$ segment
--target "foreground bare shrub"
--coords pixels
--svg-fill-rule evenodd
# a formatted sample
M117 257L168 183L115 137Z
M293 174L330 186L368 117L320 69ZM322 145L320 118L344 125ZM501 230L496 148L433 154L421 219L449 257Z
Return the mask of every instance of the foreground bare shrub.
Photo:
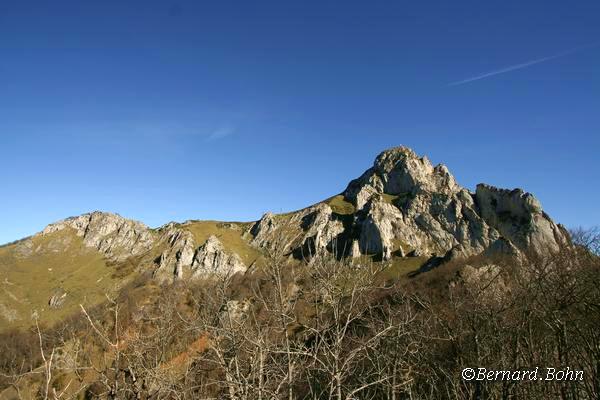
M26 384L36 384L36 396L43 398L69 398L85 393L88 398L148 399L186 399L209 398L232 399L479 399L597 399L600 395L600 260L596 251L599 236L584 232L574 236L575 245L554 254L517 259L474 259L448 264L408 280L384 285L379 277L386 264L338 259L321 255L313 256L308 263L289 262L286 249L272 248L264 264L245 276L224 274L209 276L202 280L157 288L151 281L131 289L96 310L82 309L82 315L60 329L35 329L29 333L8 332L0 336L2 387L22 388ZM517 371L537 368L583 370L583 380L569 381L466 380L460 375L464 368ZM78 348L66 359L67 349Z

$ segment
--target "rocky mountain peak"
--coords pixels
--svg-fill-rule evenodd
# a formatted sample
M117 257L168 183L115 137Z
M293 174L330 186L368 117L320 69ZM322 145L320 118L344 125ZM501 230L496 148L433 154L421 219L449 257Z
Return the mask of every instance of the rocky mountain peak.
M422 169L421 167L426 165L430 166L429 160L425 157L420 157L410 148L403 146L395 147L383 151L375 158L373 166L381 174L388 174L400 165L406 166L412 164L415 170ZM424 165L418 165L415 161L422 163Z
M415 254L445 259L498 252L510 254L555 250L568 241L568 234L544 213L539 202L534 196L519 189L511 190L500 189L487 185L479 185L475 194L460 186L444 165L433 166L426 157L421 157L408 147L396 147L384 151L377 156L372 167L350 183L342 195L336 197L337 209L344 210L341 215L331 209L327 212L313 207L299 211L285 221L274 223L270 213L253 227L253 245L264 245L295 225L301 239L295 246L305 246L307 242L314 243L313 248L337 249L350 256L378 254L385 260Z
M376 193L394 195L415 194L419 192L442 193L454 193L462 189L456 182L454 178L449 172L446 166L440 164L434 167L426 157L419 157L412 149L402 146L385 150L377 156L373 166L357 179L351 181L344 193L344 197L361 209L371 197Z
M150 228L141 222L128 219L114 213L95 211L78 216L65 219L49 225L42 231L40 235L48 235L67 228L73 229L78 237L82 237L85 245L94 248L105 255L109 259L118 261L123 260L131 256L140 254L150 249L154 242L154 235Z

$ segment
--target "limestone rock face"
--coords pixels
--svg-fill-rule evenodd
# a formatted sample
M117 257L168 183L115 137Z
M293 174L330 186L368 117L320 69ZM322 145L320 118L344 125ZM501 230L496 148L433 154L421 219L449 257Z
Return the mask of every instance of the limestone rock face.
M249 232L253 237L249 243L261 249L271 249L281 245L286 251L292 253L299 258L309 259L313 256L327 251L334 252L338 249L337 239L345 230L343 222L337 218L330 206L323 202L299 211L285 215L278 220L270 213L266 214L257 222L252 227Z
M504 238L508 240L518 248L524 251L530 250L540 253L546 250L556 251L560 246L568 243L568 235L566 231L553 222L547 214L543 212L541 205L537 199L531 194L519 189L511 190L500 189L480 183L477 187L475 197L482 216L489 225L497 229Z
M158 262L158 267L155 272L155 277L159 277L163 280L175 277L182 278L186 268L190 268L192 264L196 246L194 238L192 233L178 227L173 222L162 227L160 230L162 232L160 241L167 244L167 248L162 253Z
M228 275L240 272L245 272L247 267L236 253L227 253L222 244L214 235L211 235L203 245L199 247L194 257L191 267L193 276L197 277L209 274Z
M479 185L475 194L459 186L444 165L433 166L426 157L419 158L411 149L399 147L385 151L378 156L373 166L357 179L351 182L343 194L346 199L354 204L358 210L356 222L360 236L360 250L364 253L381 253L384 259L393 251L433 254L440 256L467 256L489 251L514 253L515 248L534 251L555 250L568 240L564 231L559 227L543 212L540 204L531 194L518 190L510 191L497 189L486 185Z
M390 259L394 247L393 242L395 238L396 222L402 220L402 215L398 209L392 205L384 202L374 199L368 201L364 208L365 215L361 222L359 245L360 253L367 254L382 253L384 261Z
M374 194L383 193L394 195L401 195L414 194L418 192L431 192L449 194L461 190L445 166L441 165L434 167L426 157L419 158L412 150L405 147L399 147L382 152L376 159L374 165L359 177L350 183L344 193L346 198L356 205L357 209L362 209L367 202Z
M180 249L176 252L177 261L175 273L178 278L182 278L183 274L183 269L191 267L194 257L195 252L194 247L194 241L193 237L190 239L186 239Z
M301 241L301 245L309 252L307 256L321 254L327 250L332 251L335 246L334 242L338 235L342 233L344 229L342 222L333 219L332 211L331 207L324 203L320 203L311 207L301 214L301 225L304 229Z
M373 166L359 177L351 182L343 193L344 200L354 206L354 213L337 214L326 202L292 213L278 216L268 213L250 229L253 245L266 248L278 239L285 238L285 244L294 254L302 257L325 250L356 258L362 254L379 254L384 261L394 256L432 256L447 258L464 257L484 253L516 254L528 251L540 252L557 249L568 240L568 234L544 213L539 202L532 195L519 190L507 191L480 184L474 194L459 185L444 165L433 166L427 158L419 156L405 146L383 151L376 159Z
M270 212L266 212L262 217L251 229L250 232L254 238L250 242L257 247L266 248L270 247L274 238L274 234L278 229L279 226L276 221L274 215Z
M47 235L68 228L74 229L77 235L83 238L84 244L88 247L94 248L103 254L109 259L116 261L121 261L129 257L141 254L149 250L153 245L156 238L152 231L145 225L140 222L126 219L116 214L101 212L93 212L76 217L72 217L47 226L40 235Z

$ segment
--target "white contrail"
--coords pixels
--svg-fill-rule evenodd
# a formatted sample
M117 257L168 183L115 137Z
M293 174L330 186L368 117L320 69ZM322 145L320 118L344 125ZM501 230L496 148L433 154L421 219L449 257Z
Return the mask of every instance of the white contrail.
M235 128L229 125L225 125L225 126L220 127L209 134L206 139L208 141L212 141L221 139L230 135L234 133L235 129Z
M568 55L581 50L585 48L593 47L598 45L598 43L595 44L580 46L570 50L554 55L538 59L533 60L523 63L514 65L507 67L482 74L477 76L454 82L448 84L448 86L455 86L482 79L504 73L524 68L533 65Z

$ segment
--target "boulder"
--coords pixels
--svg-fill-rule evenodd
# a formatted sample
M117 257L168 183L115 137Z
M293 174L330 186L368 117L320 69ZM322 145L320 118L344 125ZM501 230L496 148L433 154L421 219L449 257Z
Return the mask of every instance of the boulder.
M50 298L48 302L50 308L56 309L61 307L66 300L67 296L67 292L62 289L57 289Z

